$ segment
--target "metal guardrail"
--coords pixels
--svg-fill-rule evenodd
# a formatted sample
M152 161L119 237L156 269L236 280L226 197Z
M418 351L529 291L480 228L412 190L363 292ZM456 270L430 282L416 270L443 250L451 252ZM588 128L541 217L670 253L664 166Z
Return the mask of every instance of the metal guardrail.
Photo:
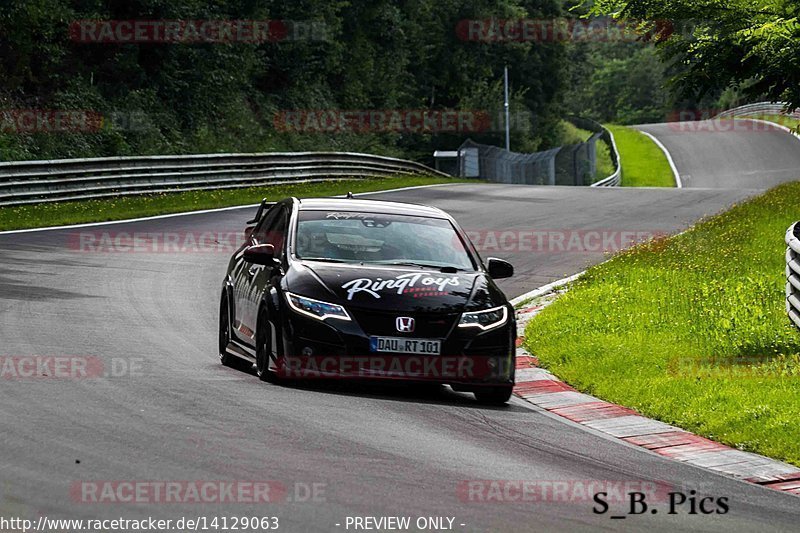
M462 177L474 177L491 182L500 183L538 185L556 185L556 179L555 158L561 147L545 151L529 153L515 153L496 146L477 143L468 138L458 149L458 175Z
M787 245L786 253L785 257L786 261L785 276L786 274L786 311L790 319L796 327L800 328L800 222L796 222L789 227L785 235L785 241Z
M772 102L761 102L737 107L723 112L715 116L712 120L725 119L746 118L752 121L770 125L775 128L782 130L800 139L800 134L796 128L787 126L771 120L765 120L757 118L749 118L761 115L783 115L800 121L800 109L795 110L793 113L785 113L788 104L784 102L770 103Z
M571 116L566 118L578 127L595 133L582 143L561 146L548 150L530 153L516 153L494 146L477 143L468 138L457 151L441 153L443 158L455 158L456 174L462 177L483 179L491 182L536 185L567 185L582 186L594 179L597 165L596 144L599 139L609 146L611 158L616 170L609 176L590 185L595 186L616 186L620 184L621 171L619 154L612 133L594 120Z
M615 141L613 134L601 124L593 120L579 117L570 117L569 120L577 126L600 134L600 139L608 145L610 149L610 155L616 171L609 176L590 185L593 187L606 187L619 186L621 182L621 159Z
M102 158L27 161L0 163L0 207L48 202L101 198L128 195L201 190L241 188L286 183L312 182L346 178L388 177L401 174L448 176L420 163L382 156L344 152L298 152L294 153L218 154L163 156L108 157Z
M611 149L610 153L612 161L615 167L614 173L606 178L592 184L591 187L615 187L620 185L621 181L621 160L615 141L613 134L611 131L603 127L604 133L602 139L609 145Z
M739 116L743 116L763 114L768 114L785 115L794 117L800 119L800 109L790 114L784 113L788 103L782 102L759 102L745 105L730 109L717 114L714 118L725 118Z

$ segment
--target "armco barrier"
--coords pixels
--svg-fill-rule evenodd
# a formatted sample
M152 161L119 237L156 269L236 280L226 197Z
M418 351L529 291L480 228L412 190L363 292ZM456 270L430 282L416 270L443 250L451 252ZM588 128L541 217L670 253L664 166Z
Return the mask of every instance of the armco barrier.
M294 152L296 153L218 154L167 156L112 157L84 159L46 160L0 163L0 206L7 206L163 192L240 188L287 183L310 182L347 178L387 177L402 174L448 176L419 163L382 156L344 152Z
M765 115L784 115L787 104L784 102L759 102L745 105L730 109L717 114L714 118L726 118L740 116ZM796 111L788 115L796 118L800 118L800 111Z
M610 130L603 128L604 132L601 137L611 148L610 154L616 170L610 176L592 184L593 187L602 187L619 186L621 182L621 162L620 157L613 134Z
M785 235L785 241L787 245L786 254L786 266L785 270L786 278L786 310L789 317L796 327L800 328L800 222L796 222L789 227Z
M596 171L596 142L600 140L608 145L615 171L610 175L590 186L616 186L620 185L621 171L618 151L612 133L594 120L572 116L565 118L580 128L595 134L582 143L561 146L544 151L529 153L515 153L496 146L477 143L469 139L460 146L457 152L458 176L480 178L491 182L536 185L572 185L581 186L593 179Z
M615 168L615 171L609 176L592 184L593 187L602 187L619 186L621 181L621 161L614 137L612 132L596 121L589 119L577 117L569 117L569 121L579 127L596 133L600 133L600 139L608 145L610 149L610 155Z

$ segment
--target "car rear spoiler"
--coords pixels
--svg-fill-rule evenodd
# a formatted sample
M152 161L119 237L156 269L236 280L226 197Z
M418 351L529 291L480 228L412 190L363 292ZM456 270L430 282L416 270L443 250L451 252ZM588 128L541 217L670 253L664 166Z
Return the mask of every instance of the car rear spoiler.
M259 206L258 210L255 217L251 220L245 223L249 225L258 223L261 219L264 212L276 204L278 202L268 202L266 198L264 198Z

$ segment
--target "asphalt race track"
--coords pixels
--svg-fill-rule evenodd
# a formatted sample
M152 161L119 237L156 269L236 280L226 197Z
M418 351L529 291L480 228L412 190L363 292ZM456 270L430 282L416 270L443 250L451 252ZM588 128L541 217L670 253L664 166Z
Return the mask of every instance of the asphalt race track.
M372 197L400 201L433 204L451 213L472 236L483 257L496 256L510 261L516 268L515 277L497 282L510 298L542 285L578 272L590 265L601 261L620 245L640 234L644 235L678 232L704 216L718 213L731 204L759 192L755 190L702 190L611 188L538 187L513 185L460 185L381 194ZM570 246L570 238L577 238L578 242ZM591 238L592 233L599 234L601 238ZM510 237L504 238L505 232L511 232ZM563 236L563 243L555 240Z
M668 123L645 125L637 128L655 136L669 151L681 176L683 187L744 188L769 188L783 182L797 180L800 167L800 140L771 125L744 119L730 120L714 120L684 123Z
M11 356L80 356L102 360L102 373L80 379L40 377L0 380L2 475L0 479L0 515L59 518L98 518L279 516L282 531L344 531L347 516L448 516L455 531L584 531L609 530L796 531L800 513L797 497L736 481L609 440L514 400L508 408L478 407L471 395L397 387L381 388L337 383L296 388L262 384L255 375L221 367L216 354L219 284L230 252L94 252L81 246L81 233L96 236L104 232L239 232L253 212L249 208L89 228L0 235L0 354ZM419 189L374 195L383 198L433 204L448 210L470 231L678 231L704 215L711 215L775 182L795 177L778 171L790 163L783 151L793 150L800 163L800 143L786 135L762 134L732 138L707 134L694 140L663 134L663 142L673 149L679 170L691 175L692 188L680 190L551 188L503 185L464 185ZM594 501L586 500L496 503L471 501L460 488L467 480L530 480L544 485L565 480L573 490L582 483L653 482L700 496L727 497L731 512L711 515L668 514L665 501L648 502L660 512L612 520L627 509L627 504L614 504L606 515L593 514ZM288 501L265 504L86 503L82 482L175 481L274 481L288 488ZM602 260L604 251L505 250L483 251L513 261L518 275L502 286L511 297ZM705 157L729 152L760 159L743 166L738 155L703 163ZM307 502L305 489L314 484L324 492ZM749 146L756 137L758 146L780 145L766 152ZM752 173L759 165L777 172ZM662 138L661 126L647 128Z

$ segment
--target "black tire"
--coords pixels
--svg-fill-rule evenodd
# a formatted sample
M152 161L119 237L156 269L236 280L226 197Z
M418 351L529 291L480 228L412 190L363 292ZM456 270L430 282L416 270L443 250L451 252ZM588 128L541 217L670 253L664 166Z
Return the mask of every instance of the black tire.
M413 390L418 393L422 395L429 396L434 396L440 394L443 388L443 385L439 383L432 383L420 382L412 385Z
M218 344L220 361L224 366L240 370L249 370L252 366L252 364L228 352L227 347L231 339L230 326L230 310L227 291L223 291L220 303Z
M488 387L485 389L475 391L474 394L478 402L488 405L504 405L510 400L513 390L509 385L505 387Z
M270 355L272 350L271 341L271 337L269 329L269 322L263 309L259 314L257 325L256 338L256 372L260 380L265 382L276 383L279 381L278 375L269 369Z

